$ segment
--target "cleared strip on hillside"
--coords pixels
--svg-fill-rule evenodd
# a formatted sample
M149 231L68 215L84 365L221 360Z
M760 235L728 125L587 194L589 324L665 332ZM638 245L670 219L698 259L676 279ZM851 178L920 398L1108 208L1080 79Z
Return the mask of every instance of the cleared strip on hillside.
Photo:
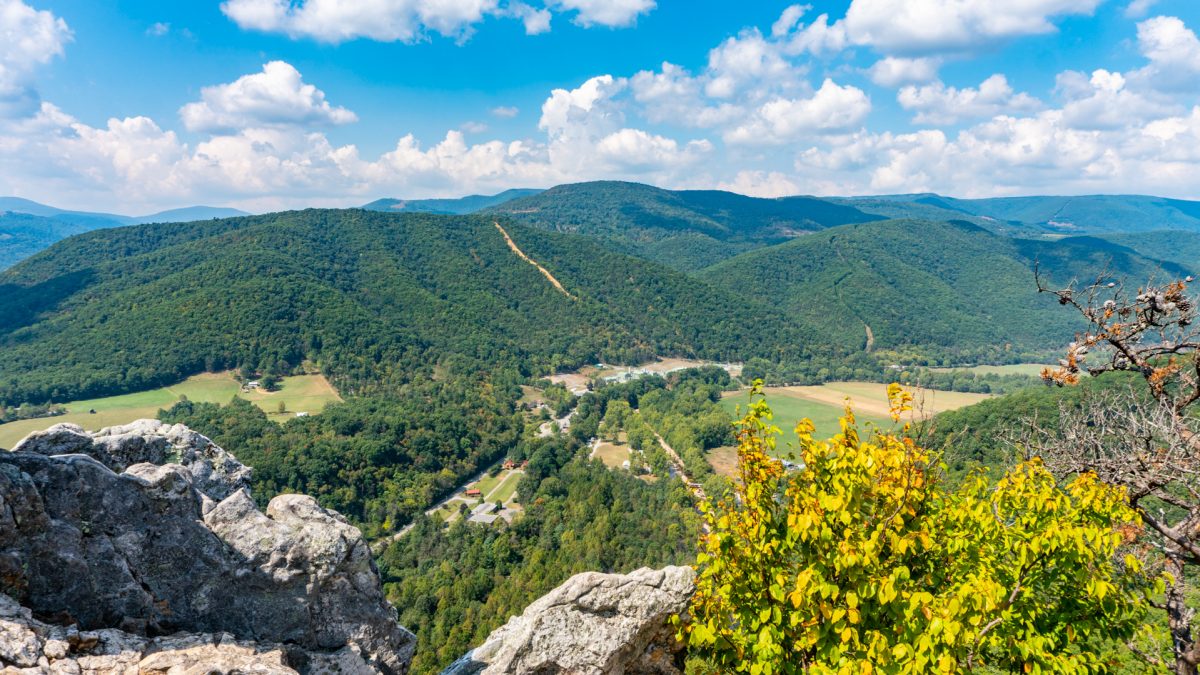
M573 300L577 300L577 298L565 289L563 285L549 271L527 255L520 249L504 228L495 220L494 224L498 231L501 233L510 249L519 257L539 270L556 289L567 297Z

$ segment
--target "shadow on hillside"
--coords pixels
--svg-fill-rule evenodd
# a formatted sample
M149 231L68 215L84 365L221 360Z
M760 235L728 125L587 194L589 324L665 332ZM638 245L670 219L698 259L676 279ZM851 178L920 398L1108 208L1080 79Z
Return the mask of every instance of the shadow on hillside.
M0 335L7 335L34 322L39 315L56 310L63 301L89 285L95 277L94 270L88 269L68 273L31 286L23 286L15 284L0 284L0 326Z

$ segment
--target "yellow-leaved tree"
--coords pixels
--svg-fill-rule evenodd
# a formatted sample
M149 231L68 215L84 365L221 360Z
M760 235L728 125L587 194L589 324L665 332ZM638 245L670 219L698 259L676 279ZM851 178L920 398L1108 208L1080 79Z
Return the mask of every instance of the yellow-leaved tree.
M937 462L910 437L907 423L894 433L877 429L863 436L848 408L839 434L827 441L814 439L810 421L797 426L799 468L789 469L774 457L778 432L758 383L738 432L739 478L732 494L702 506L708 527L698 557L697 591L681 634L691 650L722 671L770 675L777 673L894 673L967 672L987 667L1025 673L1093 673L1107 670L1106 651L1136 632L1144 612L1144 598L1157 582L1142 576L1137 560L1118 551L1141 528L1122 491L1086 475L1060 485L1037 461L1021 464L992 486L979 477L952 491L941 487ZM895 385L889 388L894 421L911 407L911 396Z

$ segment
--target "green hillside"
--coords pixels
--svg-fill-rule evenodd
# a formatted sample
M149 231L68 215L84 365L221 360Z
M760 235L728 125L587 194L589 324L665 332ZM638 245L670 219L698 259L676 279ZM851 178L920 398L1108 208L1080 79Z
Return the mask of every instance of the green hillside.
M341 391L352 394L432 373L432 365L449 358L472 360L489 368L516 366L530 373L595 361L629 363L661 354L726 359L745 351L796 354L813 339L788 323L774 309L652 263L612 252L587 238L537 231L509 223L509 233L524 251L555 275L573 297L567 297L509 249L493 218L390 214L354 210L312 210L169 226L149 225L91 232L63 242L0 275L0 314L11 319L0 326L0 402L68 400L136 391L176 382L191 374L243 366L259 367L315 361Z
M0 197L0 271L48 247L55 242L70 236L92 230L147 223L173 223L205 219L233 217L246 214L236 209L199 206L180 208L138 217L132 217L112 214L70 211L15 197Z
M92 229L87 226L54 218L11 212L2 212L0 216L0 271L48 247L55 242L67 237Z
M615 249L691 272L749 250L787 241L797 236L842 224L881 219L851 207L809 197L761 199L720 191L672 191L635 183L604 181L560 186L489 209L487 213L502 214L541 229L582 234L605 241Z
M1108 242L1134 250L1147 257L1177 264L1186 267L1196 267L1200 257L1200 232L1160 230L1147 232L1107 234L1100 237Z
M965 221L942 222L895 220L837 227L771 248L748 253L703 271L701 279L768 297L794 319L813 326L838 320L849 346L867 346L869 329L876 349L894 349L915 345L948 353L978 354L988 349L1002 354L1007 348L1040 349L1063 343L1074 331L1073 317L1036 291L1033 268L1036 260L1058 284L1077 277L1087 279L1107 268L1134 279L1145 279L1159 271L1159 266L1128 249L1098 239L1084 238L1055 242L1003 238ZM1172 264L1167 272L1178 276L1184 268Z

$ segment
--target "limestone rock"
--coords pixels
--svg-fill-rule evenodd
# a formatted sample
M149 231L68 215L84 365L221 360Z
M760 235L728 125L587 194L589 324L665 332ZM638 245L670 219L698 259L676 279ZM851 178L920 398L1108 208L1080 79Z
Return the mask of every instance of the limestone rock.
M578 675L619 675L650 674L675 675L680 672L676 657L680 647L673 639L673 630L667 623L671 616L684 611L694 590L694 572L688 567L670 567L660 570L642 569L627 575L581 573L528 607L525 612L491 634L485 643L448 668L442 675L528 675L551 673Z
M209 635L229 634L234 642L286 644L307 654L304 671L319 663L343 672L405 673L415 645L414 637L396 623L395 611L385 600L376 568L360 532L335 513L321 508L311 498L294 495L276 496L264 514L257 509L246 487L250 471L204 437L180 426L143 421L90 434L70 425L58 425L23 440L12 453L0 453L0 589L49 623L95 632L115 629L148 639L179 632ZM0 660L15 667L37 667L27 636L0 631ZM205 643L170 649L185 664L209 654ZM268 652L255 651L253 672L284 672L264 670ZM224 649L219 658L236 660L243 657ZM192 666L182 665L166 669L186 673Z
M239 490L250 486L251 470L204 436L181 425L168 425L158 420L142 419L126 425L109 427L91 435L78 425L66 423L57 424L45 430L31 434L17 444L13 451L51 456L71 454L86 454L116 472L121 472L134 465L144 463L159 465L180 464L188 469L197 490L217 502Z
M285 675L301 672L352 675L374 672L354 650L347 648L332 654L310 653L292 646L239 640L227 633L204 634L180 633L163 637L149 638L112 629L86 631L49 624L33 619L29 611L7 596L0 594L0 675L21 673L85 675L119 673L150 675L204 674Z

